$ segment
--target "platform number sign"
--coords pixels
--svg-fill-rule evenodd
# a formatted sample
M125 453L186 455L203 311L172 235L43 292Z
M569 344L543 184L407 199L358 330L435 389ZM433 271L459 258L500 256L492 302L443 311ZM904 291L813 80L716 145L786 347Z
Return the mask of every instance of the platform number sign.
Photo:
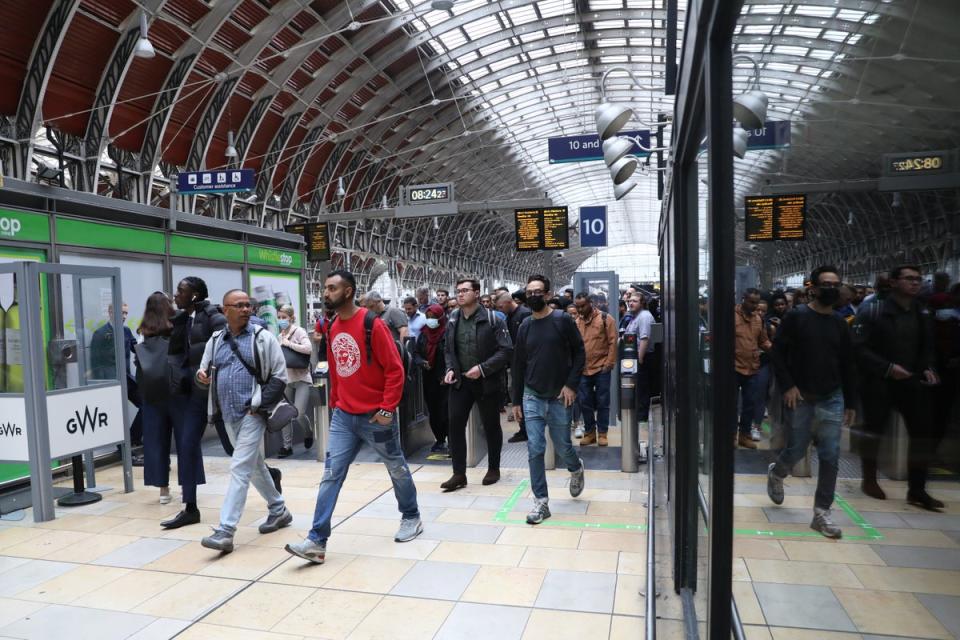
M607 247L607 208L604 206L580 207L580 243L581 247Z

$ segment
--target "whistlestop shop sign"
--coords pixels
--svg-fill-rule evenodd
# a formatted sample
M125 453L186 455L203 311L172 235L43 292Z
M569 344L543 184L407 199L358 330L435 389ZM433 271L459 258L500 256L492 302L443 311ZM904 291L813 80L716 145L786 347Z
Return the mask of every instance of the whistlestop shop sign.
M598 135L580 135L552 138L548 138L548 151L550 164L556 163L579 162L603 160L602 144ZM650 131L646 130L622 131L617 137L638 138L643 147L650 148ZM631 154L640 157L644 157L650 154L641 150L635 141Z
M250 191L255 188L255 173L253 169L224 169L220 170L178 173L178 190L180 194L199 193L226 193Z

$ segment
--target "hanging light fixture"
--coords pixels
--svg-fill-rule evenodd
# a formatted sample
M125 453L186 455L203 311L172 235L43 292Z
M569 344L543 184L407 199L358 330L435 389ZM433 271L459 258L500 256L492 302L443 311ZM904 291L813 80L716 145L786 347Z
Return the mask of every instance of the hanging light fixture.
M632 181L628 181L623 183L614 185L614 190L615 200L620 200L630 192L636 185L636 183Z
M346 194L342 177L338 177L338 186L336 194L339 197L343 198Z
M388 207L388 202L386 194L383 194L381 201L381 209L387 209Z
M748 139L749 137L745 129L735 128L733 130L733 145L734 155L738 158L743 159L747 150Z
M768 98L760 89L760 83L759 64L750 56L742 54L733 55L733 60L742 59L748 60L753 65L754 73L753 81L743 93L735 98L733 105L734 116L744 129L757 129L762 128L765 121L768 103Z
M630 69L623 66L613 66L603 74L600 85L601 97L601 103L597 108L595 114L598 134L601 140L605 140L618 133L634 115L631 109L626 105L609 102L606 97L605 86L608 75L615 71L621 71L627 73L638 88L651 90L655 90L655 87L641 85ZM645 126L651 126L644 123Z
M225 157L232 159L238 158L238 154L237 150L235 146L234 133L232 130L229 130L227 134L227 146L225 152Z
M432 0L431 5L431 9L439 11L447 11L451 10L454 4L454 0Z
M141 12L140 17L140 36L135 46L134 56L140 58L149 59L155 57L155 50L148 37L148 29L147 16L146 12Z
M631 156L627 156L620 159L610 166L610 170L611 176L615 185L621 184L627 181L637 169L637 160Z
M615 162L627 155L633 148L633 144L629 139L617 137L612 137L603 141L602 148L605 162L608 167L612 166Z

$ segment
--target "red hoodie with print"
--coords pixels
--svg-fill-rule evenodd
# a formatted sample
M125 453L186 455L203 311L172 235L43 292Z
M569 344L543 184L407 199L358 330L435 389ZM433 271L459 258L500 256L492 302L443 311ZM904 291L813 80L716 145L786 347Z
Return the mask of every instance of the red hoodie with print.
M330 391L331 408L338 408L347 413L356 415L368 413L383 409L394 413L402 397L404 382L403 365L391 332L380 318L374 321L371 339L373 355L368 362L367 355L364 319L369 310L359 309L348 321L338 317L329 326L327 339L331 386Z

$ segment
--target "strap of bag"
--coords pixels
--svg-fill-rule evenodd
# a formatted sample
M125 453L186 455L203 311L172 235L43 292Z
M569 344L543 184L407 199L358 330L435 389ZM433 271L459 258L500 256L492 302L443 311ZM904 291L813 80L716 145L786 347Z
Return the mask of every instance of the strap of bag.
M255 331L253 339L254 339L253 349L255 361L255 366L251 366L244 358L240 352L236 341L232 339L228 331L224 331L224 340L229 344L232 351L247 371L259 382L261 382L261 376L259 372L260 366L256 343L258 335L263 329L261 328Z

